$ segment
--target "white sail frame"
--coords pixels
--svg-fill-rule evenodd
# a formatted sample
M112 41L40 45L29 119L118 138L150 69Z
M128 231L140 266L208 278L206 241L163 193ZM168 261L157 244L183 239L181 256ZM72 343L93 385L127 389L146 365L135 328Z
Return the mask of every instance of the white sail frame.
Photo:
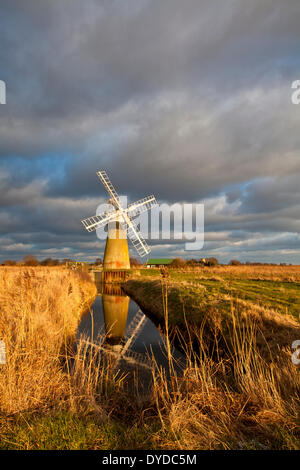
M151 209L157 205L157 201L153 195L144 198L130 205L125 209L120 205L119 197L106 172L102 170L97 172L97 175L111 197L112 203L116 209L110 214L105 213L93 216L83 220L82 223L87 231L90 232L102 227L110 222L117 221L121 221L121 224L125 226L127 230L127 235L136 250L141 257L148 255L151 251L140 231L137 225L131 220L135 217L146 211Z

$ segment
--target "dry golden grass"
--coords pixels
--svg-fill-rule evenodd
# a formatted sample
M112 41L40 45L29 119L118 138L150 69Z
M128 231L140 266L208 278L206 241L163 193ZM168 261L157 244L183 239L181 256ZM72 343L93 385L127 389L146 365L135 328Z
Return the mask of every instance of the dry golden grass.
M197 278L200 279L202 274L203 279L213 279L221 281L225 279L241 279L264 280L288 282L300 282L300 266L292 265L294 266L264 265L246 265L234 266L221 265L214 267L186 267L179 269L177 268L173 270L179 273L193 273L197 274ZM140 270L142 274L149 272L149 274L154 271L146 268ZM132 271L132 277L134 278L139 276L139 270ZM157 277L160 276L157 269ZM169 268L172 273L173 269Z
M182 378L174 374L168 383L164 371L157 367L153 373L154 387L153 402L164 431L155 435L156 447L174 449L300 449L300 366L292 364L292 342L300 337L300 326L298 320L287 314L282 314L266 307L225 294L209 299L202 309L201 302L206 291L198 281L216 278L218 273L223 277L217 280L224 280L226 274L236 273L237 279L247 275L249 279L261 276L292 280L291 274L297 279L299 268L281 267L274 273L270 267L222 267L217 269L206 268L200 273L196 271L190 279L186 273L181 277L181 271L171 272L168 280L145 273L144 280L129 281L127 292L134 293L134 298L155 318L161 318L163 311L166 326L170 325L170 317L177 319L180 326L174 329L181 338L181 345L188 359ZM199 311L199 316L191 313L191 307ZM178 320L186 314L185 323ZM225 299L230 311L224 309ZM197 323L192 326L192 319L197 319ZM166 348L167 353L171 350L167 343Z
M153 368L153 392L148 401L137 405L138 392L127 393L126 377L120 375L109 360L105 362L97 347L90 347L82 338L74 352L70 346L82 314L97 292L88 276L60 268L1 268L0 273L0 339L5 341L7 349L7 363L0 366L0 414L11 419L28 411L37 411L42 415L51 409L71 411L72 415L79 413L92 416L95 421L114 423L108 416L117 417L130 433L135 424L141 431L141 442L134 441L141 449L145 439L152 448L181 449L300 449L300 369L291 362L291 351L281 348L278 354L278 339L291 328L299 329L296 320L276 314L276 329L274 325L274 312L242 302L232 303L231 316L224 340L228 345L227 355L222 355L218 349L223 331L218 330L216 317L216 338L213 347L208 348L204 324L189 333L198 340L199 350L196 354L191 341L181 340L186 353L187 364L182 376L176 374L168 335L166 346L172 377L167 380L165 372L156 364ZM168 280L163 280L162 286L164 314L167 326L170 306L168 295ZM274 338L266 338L266 331L262 329L261 318L273 325ZM147 426L160 421L160 429L149 436ZM261 345L265 341L271 350L267 361ZM100 435L88 448L99 448ZM257 276L256 267L251 268L245 275ZM290 277L292 273L283 271L275 276ZM35 443L30 443L27 448L35 448ZM214 277L218 272L209 271ZM49 437L51 448L55 446ZM3 423L3 434L7 432ZM26 433L30 433L30 424ZM268 271L264 276L272 274Z
M6 343L7 361L5 365L0 366L0 410L8 415L28 410L49 408L72 393L70 389L70 377L66 371L64 356L67 352L69 343L76 331L82 312L88 308L88 303L96 296L96 288L89 276L61 268L34 268L6 267L0 269L0 339Z
M208 353L206 340L201 330L197 331L198 341L202 348L197 358L189 343L183 342L188 361L182 377L177 377L175 373L168 384L164 371L157 367L153 375L155 385L153 399L164 430L155 436L157 446L169 449L300 449L300 373L292 362L290 352L284 352L279 360L266 362L260 354L256 346L257 326L249 316L246 327L240 328L234 320L230 335L232 347L229 357L225 359Z
M158 368L153 372L154 386L153 398L165 433L157 435L157 445L171 449L300 449L300 372L298 367L291 362L291 350L280 347L280 336L287 333L287 328L294 328L294 333L300 333L299 324L293 318L276 315L277 329L273 330L274 338L266 338L266 324L261 322L262 316L273 321L275 313L262 308L253 311L253 307L246 304L237 310L232 303L231 317L225 337L223 331L216 329L215 343L208 348L204 322L200 328L185 324L189 338L197 336L199 351L196 355L191 342L182 337L182 347L187 358L187 365L181 378L176 375L170 359L173 374L168 384L164 371ZM167 290L166 281L162 279L162 293L164 297L164 314L168 325ZM226 356L219 353L218 346L224 340L228 348ZM171 347L166 345L167 353Z
M300 266L276 266L258 265L256 266L242 265L240 266L219 266L211 268L209 267L205 267L199 270L204 273L205 277L209 276L214 277L214 276L223 275L229 278L236 279L268 280L272 281L293 282L300 282Z

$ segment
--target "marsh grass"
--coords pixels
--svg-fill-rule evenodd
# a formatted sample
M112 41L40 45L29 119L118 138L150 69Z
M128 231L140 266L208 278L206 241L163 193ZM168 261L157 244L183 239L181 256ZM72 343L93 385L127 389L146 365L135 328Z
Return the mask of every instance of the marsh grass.
M70 377L67 358L81 315L96 294L96 289L89 276L81 273L60 268L1 268L0 273L0 338L5 342L7 355L6 364L0 366L0 411L9 415L30 410L42 410L60 404L68 396L71 400L73 392L70 387Z
M232 322L224 340L228 343L228 356L218 357L218 344L219 338L215 337L215 350L217 354L211 354L208 350L204 329L197 329L198 341L201 350L196 354L190 342L182 337L182 348L186 351L187 365L181 377L174 373L172 378L168 383L164 371L159 370L154 373L154 397L158 415L163 429L157 437L157 444L169 449L300 449L300 379L299 372L290 360L290 354L283 351L280 360L265 361L257 347L257 337L259 329L256 323L249 317L246 325L241 328L233 311Z
M220 299L226 295L244 300L253 304L258 304L281 313L288 313L300 321L300 266L225 266L194 268L174 269L169 269L169 278L172 284L179 283L189 291L193 288L205 290L207 293ZM144 281L149 280L160 280L160 273L158 269L141 269L138 276L138 269L132 275L132 279Z
M128 392L126 376L117 369L114 358L101 353L99 348L105 340L104 336L94 337L91 345L83 336L77 338L76 333L81 317L84 312L93 318L93 311L89 307L96 294L96 288L88 274L61 268L16 268L1 268L0 273L0 339L5 342L7 362L0 366L0 448L32 449L50 448L97 448L121 445L130 446L130 442L136 442L137 436L147 442L147 437L134 425L139 419L138 413L141 407ZM92 440L92 430L95 430L95 436ZM134 398L138 399L137 391Z
M29 449L294 449L300 449L300 370L291 362L291 352L285 345L299 330L298 322L290 317L227 293L220 303L215 300L213 309L208 308L215 296L204 297L210 292L206 284L203 289L205 278L185 280L182 286L175 278L150 280L137 286L160 311L164 322L166 349L169 361L168 373L155 362L152 371L153 388L150 396L142 400L136 387L128 387L129 376L119 373L113 359L100 353L99 346L103 345L104 337L93 338L92 347L83 336L72 346L81 315L95 295L95 286L87 276L57 268L6 268L0 271L0 294L1 304L0 333L7 346L7 364L0 366L0 448ZM172 330L178 318L173 312L180 305L181 323L177 331L177 340L185 354L187 364L179 375L172 352ZM191 320L195 316L195 309L205 313L197 324Z
M293 317L237 297L228 291L220 298L208 289L203 290L202 283L207 279L202 274L200 288L197 272L187 280L187 273L173 271L168 280L159 280L156 273L153 280L149 280L149 274L142 279L129 281L127 292L136 291L135 300L148 299L143 305L144 309L157 318L170 330L165 338L175 337L187 359L187 365L181 376L176 375L174 367L172 379L167 381L166 372L158 368L153 372L154 388L153 398L162 428L155 437L157 446L170 449L300 449L300 369L291 362L291 341L300 336L300 325ZM213 282L221 282L215 277ZM287 276L281 271L282 277Z

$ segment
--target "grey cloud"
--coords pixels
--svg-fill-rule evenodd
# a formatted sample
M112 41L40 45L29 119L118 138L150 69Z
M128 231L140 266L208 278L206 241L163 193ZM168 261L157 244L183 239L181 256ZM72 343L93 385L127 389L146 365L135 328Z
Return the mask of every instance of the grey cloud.
M255 212L257 213L264 212L268 213L281 210L287 211L291 210L294 206L298 206L299 210L300 198L300 185L299 187L300 174L292 174L288 176L283 175L279 175L273 178L269 177L253 183L249 184L242 199L241 211L246 212Z
M192 87L194 93L204 95L217 87L220 96L228 89L251 86L266 75L271 76L271 70L278 72L278 56L286 56L295 39L299 40L297 13L299 7L297 1L291 1L287 9L284 2L276 2L268 0L263 3L257 0L246 6L243 1L227 1L225 8L223 0L209 1L190 0L183 3L179 0L165 0L161 2L125 2L123 7L120 1L101 2L90 0L86 2L65 0L60 2L46 1L39 4L34 1L10 1L2 2L2 33L4 46L2 52L7 78L11 78L14 91L18 94L19 104L25 115L64 116L92 109L104 112L117 108L131 100L154 95L159 91L188 89ZM275 45L274 41L279 35L285 39ZM283 64L279 69L284 71L287 66Z
M91 256L95 246L81 232L80 219L93 214L98 203L107 197L95 174L98 169L106 169L119 192L135 199L154 193L160 201L206 201L206 231L229 234L227 250L248 250L246 243L232 248L232 239L244 241L256 234L262 239L266 233L299 232L299 192L300 160L299 108L290 103L290 83L299 77L299 1L272 0L245 2L241 0L216 1L182 0L143 1L89 0L36 1L2 0L1 5L0 30L1 44L0 56L1 76L7 83L7 105L0 107L0 149L5 177L0 183L1 202L0 229L3 234L10 233L15 253L22 253L22 243L46 253L57 243L62 254L64 247ZM273 243L274 252L294 244L293 238L286 237ZM182 253L182 246L152 246L158 252ZM222 250L223 239L207 241L207 249ZM45 162L52 156L55 166ZM219 250L220 256L228 256Z

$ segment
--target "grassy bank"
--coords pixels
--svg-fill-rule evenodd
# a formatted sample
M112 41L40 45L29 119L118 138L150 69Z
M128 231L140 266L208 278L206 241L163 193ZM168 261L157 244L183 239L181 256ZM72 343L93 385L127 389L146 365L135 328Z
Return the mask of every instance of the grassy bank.
M129 396L126 388L126 378L118 373L109 362L103 363L97 348L89 348L82 337L78 342L75 351L72 346L75 334L82 315L96 295L96 287L87 274L62 268L37 267L33 268L5 267L0 269L0 340L4 341L6 346L6 364L0 364L0 449L112 449L153 448L152 438L153 432L160 428L159 421L153 415L149 423L140 419L143 409L139 403L138 397ZM91 309L88 314L94 316Z
M68 346L76 330L82 314L96 295L96 290L88 275L60 268L16 268L12 267L0 269L0 339L5 342L7 359L6 364L0 367L0 411L9 415L31 410L48 408L59 402L70 393L67 377L62 366L64 357L67 353Z
M203 328L207 337L212 339L217 335L228 342L233 325L233 313L241 328L245 327L250 320L257 326L257 344L265 356L275 357L285 349L290 348L293 341L300 336L300 299L300 283L292 280L290 273L281 268L274 274L271 269L259 268L227 267L212 270L206 269L192 272L188 271L170 270L168 279L162 279L158 270L142 270L133 278L126 283L125 289L148 314L157 323L163 327L165 323L164 310L165 297L167 292L168 323L173 331L177 328L181 333L185 332L185 339L192 335L194 337L199 328ZM298 279L300 268L293 270L293 279Z
M203 448L300 449L300 370L291 360L291 345L294 340L300 339L299 310L293 310L294 297L289 295L290 290L299 292L299 269L278 269L275 274L268 268L240 269L234 268L192 271L170 271L169 278L161 278L159 271L143 270L126 283L125 289L162 329L167 324L171 331L176 331L180 342L189 359L187 367L182 377L175 380L174 390L170 391L163 388L163 379L159 380L157 388L160 392L157 403L164 409L161 418L167 428L175 432L181 445ZM268 283L268 293L261 287ZM286 304L283 309L281 302L283 298ZM257 293L257 299L253 298L253 292Z
M182 290L196 288L200 288L216 297L223 297L227 295L234 298L238 298L254 304L263 306L276 311L280 313L289 314L300 320L300 266L220 266L213 268L188 269L182 270L169 269L170 277L170 281L181 284ZM141 279L150 280L160 279L160 272L156 269L143 269L132 272L135 280Z
M97 348L88 349L83 339L75 352L69 346L86 303L95 295L95 287L88 277L59 268L5 268L0 274L1 313L0 324L1 338L7 343L7 363L0 366L0 449L300 449L300 369L291 362L290 340L300 339L299 326L295 312L293 317L275 301L271 308L247 296L247 282L282 282L297 288L299 271L280 270L276 275L269 270L265 272L229 270L173 271L168 279L162 279L158 271L147 270L135 271L135 278L128 281L126 288L141 305L165 328L165 322L172 327L179 326L183 348L186 352L187 366L180 377L174 371L169 382L158 365L153 365L153 394L144 401L132 386L130 394L127 387L129 378L119 373L110 362L104 364ZM246 283L242 294L231 290L233 281ZM174 363L168 341L166 347L171 371ZM198 352L193 348L196 341Z

